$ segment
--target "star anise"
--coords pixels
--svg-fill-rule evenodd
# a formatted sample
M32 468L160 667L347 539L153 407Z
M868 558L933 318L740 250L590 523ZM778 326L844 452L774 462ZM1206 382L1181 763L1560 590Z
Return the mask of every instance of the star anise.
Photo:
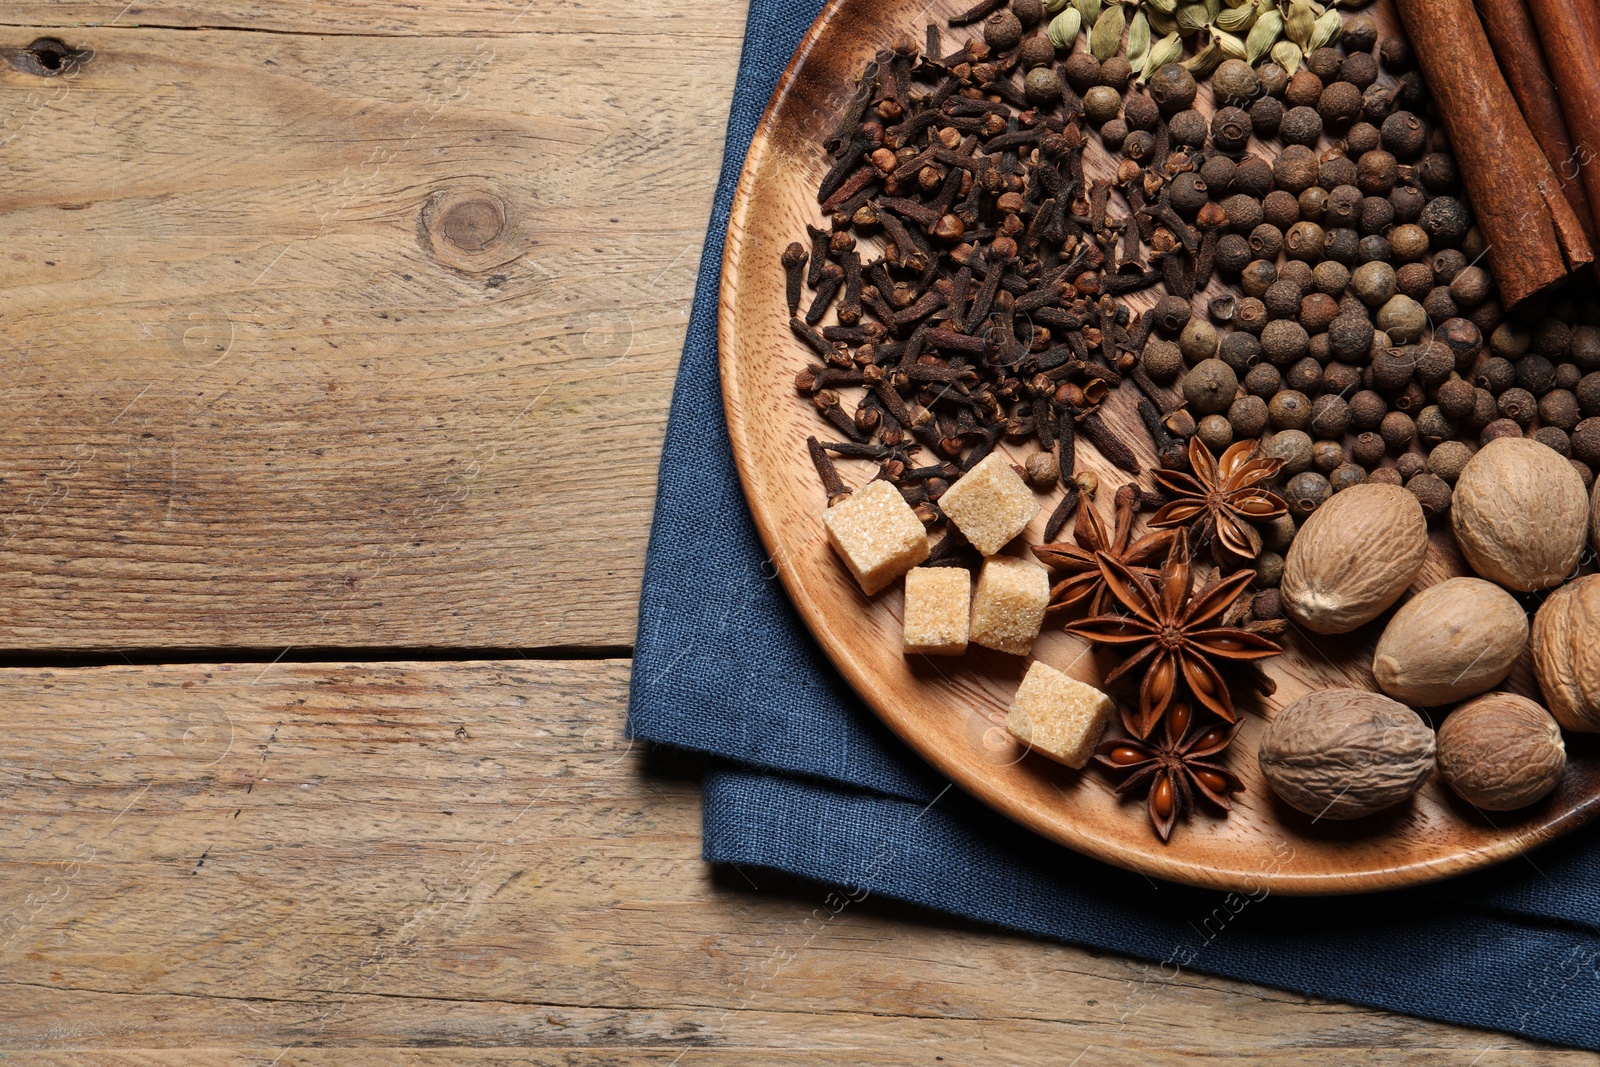
M1250 458L1256 446L1251 440L1235 443L1217 460L1196 435L1190 439L1188 455L1193 474L1162 469L1155 472L1156 479L1175 496L1155 513L1150 524L1157 528L1192 527L1192 539L1197 546L1206 543L1214 534L1223 549L1242 560L1257 558L1262 548L1261 536L1252 524L1274 519L1287 513L1284 499L1260 486L1283 467L1282 459Z
M1066 572L1068 576L1053 586L1050 592L1049 610L1063 609L1088 602L1088 614L1104 614L1110 606L1110 593L1103 579L1098 557L1100 552L1119 560L1132 571L1154 579L1157 571L1147 564L1157 559L1175 537L1172 531L1160 531L1132 540L1132 529L1137 508L1137 486L1125 485L1117 490L1114 500L1114 527L1109 536L1094 508L1086 502L1079 508L1073 534L1076 544L1060 543L1035 546L1033 550L1037 558L1050 568Z
M1070 623L1065 630L1101 644L1141 646L1104 678L1107 684L1143 666L1136 736L1147 737L1173 701L1181 681L1202 705L1230 723L1237 719L1227 685L1207 657L1239 661L1256 660L1281 653L1280 645L1247 630L1213 625L1255 576L1248 568L1194 592L1186 533L1179 529L1160 572L1159 588L1118 560L1104 553L1098 555L1104 582L1131 615L1105 614Z
M1175 703L1167 714L1163 739L1155 742L1132 738L1104 741L1097 747L1095 761L1112 770L1132 772L1117 786L1117 793L1129 793L1142 788L1146 791L1148 812L1154 828L1163 841L1168 841L1176 821L1186 818L1194 808L1196 794L1224 811L1232 810L1228 794L1244 788L1238 779L1217 763L1208 760L1228 747L1242 724L1215 723L1207 727L1190 730L1191 716L1189 704ZM1133 733L1126 710L1123 721Z

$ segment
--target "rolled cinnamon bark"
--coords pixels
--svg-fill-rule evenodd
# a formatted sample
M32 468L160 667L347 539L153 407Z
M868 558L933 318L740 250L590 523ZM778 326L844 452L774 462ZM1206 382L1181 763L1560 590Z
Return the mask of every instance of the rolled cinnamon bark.
M1525 0L1478 0L1478 8L1495 56L1533 136L1562 184L1562 191L1594 248L1597 234L1577 165L1579 159L1545 57L1542 45Z
M1397 0L1397 7L1444 123L1486 245L1488 262L1506 306L1511 306L1555 283L1595 257L1575 213L1562 194L1560 181L1535 140L1500 70L1470 0Z
M1561 86L1561 108L1575 151L1561 161L1551 160L1561 181L1571 181L1574 176L1581 179L1592 215L1600 215L1600 97L1600 7L1592 0L1528 0L1531 17L1536 19L1546 61L1556 83Z

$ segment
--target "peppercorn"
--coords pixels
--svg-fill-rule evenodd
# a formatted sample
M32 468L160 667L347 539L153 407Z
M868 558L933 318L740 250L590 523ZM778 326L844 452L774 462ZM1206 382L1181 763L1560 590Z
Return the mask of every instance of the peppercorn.
M1196 363L1183 380L1182 389L1191 409L1198 414L1216 414L1228 410L1234 399L1238 386L1237 376L1233 369L1219 359L1209 358Z
M1408 344L1414 342L1428 325L1428 319L1421 306L1412 298L1398 293L1380 307L1375 316L1375 326L1389 334L1392 341L1397 344Z
M1208 137L1209 127L1206 119L1198 112L1192 109L1177 112L1168 122L1169 137L1175 146L1185 146L1196 149L1203 148ZM1232 177L1232 163L1228 161L1228 179Z
M1007 9L1003 9L988 17L983 28L984 41L993 53L1007 51L1017 46L1021 39L1022 25L1017 15Z
M1222 236L1218 241L1215 256L1215 267L1226 276L1236 276L1250 262L1253 257L1246 237L1236 233L1231 233Z
M1292 477L1285 486L1285 499L1291 513L1298 519L1303 520L1332 495L1332 487L1327 478L1322 474L1315 471L1305 471Z
M1474 406L1472 412L1461 420L1463 429L1469 432L1479 431L1498 416L1498 409L1494 396L1487 390L1478 387L1474 392Z
M1133 75L1132 66L1124 55L1119 55L1106 60L1101 67L1101 83L1121 92L1125 90Z
M1426 520L1432 522L1447 514L1451 508L1452 491L1450 486L1440 478L1428 473L1417 473L1406 481L1405 488L1417 498Z
M1543 396L1552 386L1556 367L1549 359L1537 354L1530 354L1515 363L1516 383L1536 397Z
M1197 425L1196 436L1214 453L1219 454L1233 443L1234 431L1227 418L1219 414L1210 414L1200 419Z
M1099 62L1093 55L1086 51L1070 54L1062 65L1062 70L1069 84L1080 94L1101 83Z
M1258 138L1265 140L1277 136L1285 111L1281 101L1269 96L1262 96L1249 105L1248 112L1253 133Z
M1499 413L1502 417L1511 419L1524 429L1530 426L1537 412L1537 401L1531 392L1519 386L1513 386L1500 393L1497 398L1497 405Z
M1239 193L1228 197L1221 204L1231 230L1239 234L1248 234L1262 222L1262 209L1261 202L1248 194Z
M1266 362L1257 362L1249 367L1244 379L1244 386L1248 393L1268 401L1282 389L1282 374L1278 367Z
M1325 83L1337 77L1343 57L1336 48L1325 46L1312 51L1305 59L1305 67L1314 73Z
M1571 331L1568 346L1568 353L1573 364L1585 372L1600 368L1600 327L1592 325L1580 325Z
M1191 107L1196 97L1197 85L1191 73L1179 63L1172 63L1159 68L1149 80L1149 92L1163 113L1169 115Z
M1087 90L1083 95L1084 114L1089 122L1098 127L1116 117L1121 108L1122 98L1115 90L1103 85L1095 85Z
M1436 395L1436 400L1441 412L1450 418L1459 420L1472 412L1474 404L1474 388L1472 383L1460 378L1454 378L1441 384Z
M1400 224L1415 222L1419 217L1426 200L1424 194L1419 190L1409 186L1396 186L1388 195L1395 223Z
M1258 262L1266 261L1269 265L1283 249L1284 239L1282 232L1275 226L1269 223L1263 222L1252 229L1249 238L1250 246ZM1260 293L1252 293L1251 295L1263 295Z
M1208 202L1208 187L1203 178L1197 173L1190 171L1180 173L1174 177L1168 186L1170 203L1186 219L1193 218L1202 206Z
M1483 361L1479 366L1475 380L1477 385L1497 395L1512 387L1515 383L1515 368L1509 360L1496 356Z
M1395 156L1385 149L1376 149L1362 154L1357 161L1357 186L1364 194L1387 196L1395 186L1398 179L1398 165Z
M1209 188L1219 192L1230 189L1238 167L1232 159L1221 155L1211 155L1200 167L1201 176L1206 180ZM1187 112L1195 115L1202 128L1202 146L1208 131L1206 120L1195 112Z
M1145 94L1131 93L1123 102L1123 115L1131 130L1154 131L1160 120L1159 110L1151 98ZM1104 67L1101 76L1104 77Z
M1360 239L1357 248L1357 258L1359 262L1390 261L1393 255L1391 247L1387 239L1380 235L1369 235Z
M1328 191L1318 185L1307 188L1300 193L1297 198L1297 208L1302 219L1323 223L1328 199Z
M1324 393L1313 401L1311 418L1307 428L1316 437L1341 442L1351 425L1351 405L1340 396Z
M1256 297L1246 297L1239 300L1234 316L1234 324L1238 329L1259 335L1269 320L1263 302Z
M1433 241L1442 246L1461 244L1471 224L1470 217L1465 206L1454 197L1441 195L1427 202L1419 217L1419 223Z
M1234 435L1238 440L1258 438L1267 426L1269 417L1267 404L1260 396L1250 395L1235 400L1228 409L1227 417Z
M1346 462L1333 470L1328 477L1334 494L1356 485L1363 484L1366 480L1366 473L1361 466L1352 462Z
M1217 351L1218 337L1215 327L1203 319L1191 318L1184 325L1178 339L1178 346L1188 363L1195 364L1211 359Z
M1272 190L1275 177L1274 166L1256 156L1251 156L1237 164L1229 187L1235 192L1245 194L1259 201Z
M1292 476L1308 469L1311 465L1312 441L1304 431L1289 428L1273 434L1263 443L1262 450L1267 458L1281 459L1285 461L1280 473L1286 476Z
M1277 97L1283 95L1289 80L1289 74L1284 68L1275 62L1266 61L1259 64L1255 69L1261 89L1268 96Z
M1323 260L1326 236L1323 228L1314 222L1302 221L1294 224L1284 236L1284 247L1291 258L1310 264Z
M1370 471L1380 462L1385 453L1385 442L1376 432L1367 431L1357 435L1351 446L1351 453L1353 461Z
M1572 456L1592 468L1600 463L1600 419L1591 417L1580 421L1570 435L1570 446Z
M1340 442L1332 440L1317 440L1313 442L1312 453L1312 463L1314 468L1325 473L1331 472L1335 470L1346 462L1346 454L1343 446Z
M1263 356L1269 362L1280 367L1286 366L1308 355L1309 336L1303 327L1292 319L1278 319L1266 322L1260 334Z
M1278 186L1296 194L1317 183L1320 166L1314 151L1302 144L1288 144L1281 151L1272 166L1272 177ZM1285 123L1290 118L1286 114Z
M1480 432L1480 445L1486 445L1497 439L1504 437L1516 438L1523 436L1523 429L1515 420L1503 417L1490 421Z
M1431 447L1455 436L1458 431L1455 421L1448 417L1438 405L1430 405L1423 408L1416 417L1417 434L1424 444Z
M1170 381L1176 377L1182 368L1182 355L1177 345L1158 339L1149 339L1141 355L1141 365L1150 378L1158 382Z
M1397 457L1395 464L1395 468L1402 478L1408 480L1421 473L1425 470L1426 462L1423 456L1414 452L1406 452Z
M1564 457L1570 455L1570 439L1566 431L1554 426L1544 426L1535 431L1532 435L1533 439L1545 445Z
M1404 36L1394 35L1385 38L1379 50L1380 57L1386 70L1398 74L1410 70L1414 60L1409 42Z
M1383 147L1400 160L1411 160L1421 155L1426 146L1426 126L1418 116L1407 111L1397 111L1384 120L1380 129L1380 136Z
M1052 67L1042 66L1028 71L1024 79L1024 92L1028 102L1036 106L1047 106L1053 104L1062 97L1062 87L1058 73Z
M1408 347L1394 348L1379 345L1374 352L1370 366L1373 386L1379 390L1392 393L1403 389L1412 380L1414 368L1413 353Z
M1554 389L1573 392L1584 374L1574 363L1561 363L1556 366L1554 375L1552 379L1552 385Z
M1365 314L1348 314L1342 312L1329 324L1328 332L1334 357L1342 361L1352 363L1364 362L1374 339L1375 331L1372 323Z
M1399 452L1407 448L1415 438L1416 430L1414 421L1411 416L1402 411L1392 411L1385 415L1380 425L1379 434L1390 451Z
M1313 268L1312 277L1316 296L1327 296L1335 314L1338 306L1334 300L1351 282L1351 271L1342 264L1331 260L1324 260ZM1314 332L1325 329L1332 316L1331 312L1327 321L1318 320L1320 324L1315 326L1307 318L1307 312L1303 301L1302 312L1302 324Z
M1243 374L1260 363L1261 351L1259 339L1253 334L1242 331L1231 331L1222 338L1219 347L1219 358L1234 368L1237 373ZM1272 372L1277 373L1275 367Z
M1420 303L1433 288L1431 270L1425 262L1414 261L1402 265L1396 269L1396 282L1398 291L1403 295Z
M1359 262L1359 236L1353 228L1329 228L1325 233L1324 252L1325 257L1349 266Z
M1322 90L1316 108L1319 119L1319 131L1321 126L1337 130L1351 125L1361 116L1364 101L1361 89L1349 81L1335 81Z
M1387 402L1377 393L1368 389L1363 389L1352 396L1348 404L1350 425L1358 432L1375 431L1388 411Z
M1458 317L1460 310L1446 286L1436 286L1427 293L1421 303L1424 311L1431 320L1436 322Z

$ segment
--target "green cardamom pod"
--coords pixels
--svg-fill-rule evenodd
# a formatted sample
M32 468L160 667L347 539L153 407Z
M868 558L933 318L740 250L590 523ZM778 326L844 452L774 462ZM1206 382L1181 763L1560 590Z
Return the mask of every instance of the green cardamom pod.
M1116 54L1120 48L1123 32L1126 27L1126 17L1120 4L1113 4L1110 8L1102 12L1091 31L1089 45L1091 54L1102 63Z
M1181 36L1175 31L1169 31L1163 38L1152 45L1147 56L1144 68L1140 76L1142 80L1147 80L1162 67L1181 60L1184 48Z
M1071 50L1080 32L1082 16L1076 8L1068 7L1053 18L1047 28L1047 38L1057 50Z
M1047 14L1053 17L1060 14L1069 4L1070 0L1046 0L1045 5L1045 10Z
M1157 12L1171 16L1176 12L1178 5L1178 0L1145 0L1144 9L1152 13Z
M1316 17L1305 0L1292 0L1285 18L1284 32L1287 38L1305 51L1310 51L1306 47L1314 30Z
M1245 60L1248 54L1243 40L1236 35L1214 28L1212 32L1214 41L1220 49L1223 59L1234 59Z
M1249 7L1253 9L1256 5L1256 0L1224 0L1225 7L1230 8Z
M1223 57L1220 46L1214 40L1193 56L1183 62L1183 66L1189 70L1194 77L1201 79L1208 77L1222 61Z
M1101 0L1071 0L1072 4L1080 13L1083 27L1092 27L1099 17L1101 10Z
M1146 9L1153 34L1159 34L1163 36L1176 33L1177 29L1176 19L1174 14L1161 11L1152 6Z
M1272 60L1282 67L1291 76L1298 71L1302 56L1299 47L1290 41L1286 40L1280 40L1271 47L1270 53Z
M1203 0L1206 10L1208 24L1214 22L1220 10L1220 0Z
M1132 69L1139 70L1150 48L1151 36L1148 18L1143 10L1139 10L1129 24L1126 51L1126 59Z
M1178 32L1184 36L1193 35L1208 24L1209 20L1205 4L1201 2L1189 2L1180 5L1175 16Z
M1246 39L1247 61L1253 65L1276 44L1282 41L1283 18L1275 9L1261 13L1252 27Z
M1337 9L1331 8L1317 18L1307 48L1308 53L1322 47L1329 46L1336 42L1342 30L1342 17Z
M1252 6L1241 6L1228 8L1220 12L1213 24L1217 29L1231 33L1244 33L1256 22L1257 14L1256 8Z

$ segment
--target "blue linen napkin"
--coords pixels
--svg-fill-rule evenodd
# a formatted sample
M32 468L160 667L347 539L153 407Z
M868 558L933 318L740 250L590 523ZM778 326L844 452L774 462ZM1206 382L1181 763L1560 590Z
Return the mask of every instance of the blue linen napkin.
M1600 1050L1600 854L1585 831L1492 870L1433 886L1378 895L1310 900L1273 897L1252 886L1230 895L1151 881L1042 840L967 798L913 754L861 704L818 649L786 598L752 524L733 465L719 389L716 322L721 256L734 188L754 129L788 59L821 6L820 0L752 0L721 171L670 415L640 608L629 715L630 735L718 756L705 782L704 854L707 861L780 869L859 892L881 894L1026 933L1124 952L1152 961L1146 980L1117 1010L1125 1016L1142 1008L1161 985L1192 969L1451 1022L1490 1028Z

